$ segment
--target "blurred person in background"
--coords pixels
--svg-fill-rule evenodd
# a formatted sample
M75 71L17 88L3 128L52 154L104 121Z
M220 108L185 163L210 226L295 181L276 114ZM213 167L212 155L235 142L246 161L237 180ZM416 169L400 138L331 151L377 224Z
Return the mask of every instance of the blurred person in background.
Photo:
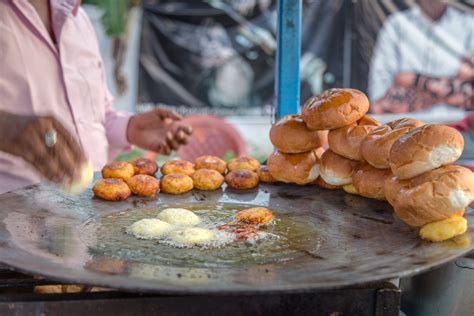
M384 24L378 36L370 67L368 92L372 102L371 109L373 114L415 112L435 107L439 105L455 107L464 110L474 110L473 87L474 65L474 14L467 12L463 12L444 1L432 0L417 0L415 5L408 10L396 13L389 17Z
M89 18L79 6L80 0L0 0L0 123L0 193L8 191L46 179L58 183L67 183L78 177L80 167L87 160L91 161L96 171L122 151L133 145L161 153L168 153L186 142L191 132L191 128L181 122L181 117L171 111L160 109L137 115L115 112L112 106L113 101L105 83L103 66L95 34Z

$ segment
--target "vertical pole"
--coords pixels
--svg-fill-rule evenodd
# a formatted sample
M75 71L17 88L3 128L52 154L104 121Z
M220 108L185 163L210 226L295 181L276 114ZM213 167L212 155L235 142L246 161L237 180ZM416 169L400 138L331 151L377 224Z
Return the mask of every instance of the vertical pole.
M300 66L301 44L301 28L302 0L278 0L277 44L276 61L275 91L276 95L276 103L277 109L276 114L277 118L290 114L300 113Z

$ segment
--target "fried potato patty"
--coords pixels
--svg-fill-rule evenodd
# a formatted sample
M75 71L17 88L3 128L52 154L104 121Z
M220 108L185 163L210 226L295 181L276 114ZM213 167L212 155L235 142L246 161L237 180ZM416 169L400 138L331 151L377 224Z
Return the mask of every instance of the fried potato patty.
M135 173L134 170L133 165L128 162L123 162L115 161L107 164L103 167L102 172L102 177L105 178L114 178L118 179L127 180L132 177Z
M239 170L247 170L255 172L260 168L260 162L257 160L253 158L249 157L240 157L230 160L227 164L227 168L229 172Z
M235 217L236 217L237 221L248 224L261 225L267 224L268 223L272 220L273 216L272 212L268 209L263 207L254 207L256 208L251 208L245 209L237 213Z
M267 183L274 183L278 181L272 176L268 170L267 166L262 166L259 170L259 174L260 182Z
M191 191L193 188L193 182L192 178L186 175L179 173L175 173L173 174L169 174L164 176L161 180L161 190L166 193L173 194L182 194Z
M201 190L214 190L219 189L222 185L224 181L224 176L215 170L209 169L199 169L191 176L194 184L194 188Z
M178 173L190 176L195 172L194 164L188 161L182 160L171 160L169 161L168 161L164 164L163 165L160 170L163 175L176 174Z
M132 193L138 196L152 196L156 195L159 191L160 187L160 183L158 179L157 179L152 176L145 174L137 174L126 181Z
M218 157L214 156L212 156L206 155L208 156L204 156L198 157L195 161L195 168L196 170L203 169L210 169L215 170L221 174L224 174L226 170L226 162Z
M131 191L127 184L121 179L116 179L111 178L107 179L101 179L97 181L93 188L94 195L99 198L110 201L120 201L125 200L131 195Z
M171 231L169 235L170 239L175 242L182 245L202 245L207 243L216 237L215 236L214 232L208 229L195 227L180 229Z
M130 161L134 169L135 174L144 174L152 176L154 176L158 169L156 162L150 159L141 157Z
M451 217L424 225L420 230L419 234L422 239L434 242L439 242L447 240L465 233L467 230L467 221L464 217L457 215L450 216Z
M250 189L254 188L258 185L259 181L259 175L255 172L247 170L237 170L229 172L225 177L225 180L228 186L235 189Z

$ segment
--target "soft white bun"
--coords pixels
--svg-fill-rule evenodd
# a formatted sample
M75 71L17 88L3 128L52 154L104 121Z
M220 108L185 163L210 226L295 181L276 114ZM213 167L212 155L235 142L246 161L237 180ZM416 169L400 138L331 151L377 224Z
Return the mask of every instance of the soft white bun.
M286 153L301 153L309 151L327 144L327 137L328 131L315 131L309 130L300 115L288 115L276 122L272 127L270 131L270 140L277 150Z
M361 143L361 150L362 156L368 163L377 168L386 169L390 168L389 161L391 147L395 141L403 135L418 127L422 126L424 123L416 119L405 118L393 121L377 127L368 134Z
M297 154L287 154L276 151L268 158L267 167L271 175L278 181L288 183L293 183L303 185L313 182L319 177L319 161L315 150L309 152Z
M339 155L329 149L325 151L321 158L320 165L320 175L323 180L327 183L331 185L338 186L344 185L352 183L352 176L356 167L360 163L346 158Z
M399 138L393 145L390 151L389 165L395 175L400 179L408 179L437 168L441 166L453 163L461 156L464 146L464 140L462 136L456 129L443 125L429 124L417 128Z
M360 164L356 169L352 177L352 184L358 194L362 196L374 199L382 200L386 199L384 188L385 181L393 176L390 169L378 169L368 164Z
M194 213L188 210L180 208L167 208L159 213L157 217L161 220L166 222L170 224L179 225L191 226L199 224L201 221L200 217Z
M447 218L463 211L474 199L474 174L468 169L464 167L455 165L448 165L427 172L409 180L401 180L391 179L385 187L388 195L390 195L389 201L394 207L396 213L400 219L409 225L416 226L422 226L429 223ZM389 186L394 186L394 189L390 189Z
M364 161L361 150L361 144L365 137L378 126L381 124L371 117L364 115L361 119L354 123L329 132L328 137L329 148L334 152L349 159L360 161Z
M173 227L172 225L166 222L162 221L158 219L143 219L134 223L128 228L128 232L137 238L142 239L153 239L163 237L167 235Z
M366 95L360 91L355 89L338 89L334 88L325 91L321 94L308 99L305 103L302 110L302 117L308 127L313 130L330 130L339 128L353 123L360 119L369 110L369 101Z

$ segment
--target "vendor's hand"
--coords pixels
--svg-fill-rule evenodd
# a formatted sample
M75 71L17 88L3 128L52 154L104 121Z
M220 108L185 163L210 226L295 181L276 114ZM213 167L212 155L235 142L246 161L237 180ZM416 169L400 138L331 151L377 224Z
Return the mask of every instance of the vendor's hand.
M51 181L58 183L69 183L78 177L80 172L80 167L85 163L85 157L80 146L59 121L52 117L26 116L16 115L4 112L0 112L0 150L22 158L33 166L46 178ZM45 135L50 132L56 132L56 143L50 147L46 146L45 139Z
M136 115L130 119L127 130L127 137L129 142L141 148L159 153L169 155L171 151L176 150L182 145L187 143L188 138L192 132L192 128L181 122L182 117L172 111L158 108L149 112Z

